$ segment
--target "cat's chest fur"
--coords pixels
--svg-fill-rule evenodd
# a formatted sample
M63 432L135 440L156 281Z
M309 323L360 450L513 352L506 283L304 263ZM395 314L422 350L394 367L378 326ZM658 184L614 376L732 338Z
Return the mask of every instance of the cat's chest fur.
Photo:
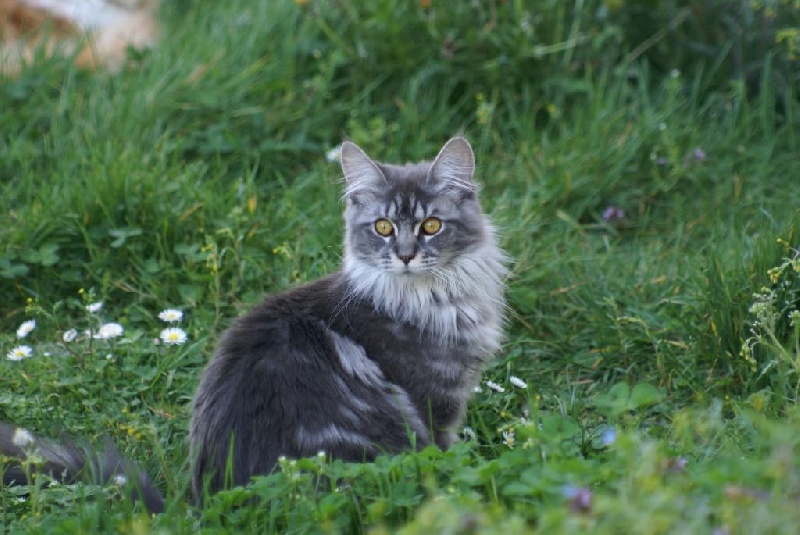
M438 315L445 319L436 325L446 325L446 329L440 330L428 324L414 322L414 317L401 321L368 302L363 302L356 306L358 312L334 317L331 328L364 348L368 358L377 364L389 379L408 389L423 389L432 395L453 388L461 388L474 377L473 372L481 368L500 342L501 324L499 315L479 303L464 300L460 302L439 302L426 305L425 316L431 317Z

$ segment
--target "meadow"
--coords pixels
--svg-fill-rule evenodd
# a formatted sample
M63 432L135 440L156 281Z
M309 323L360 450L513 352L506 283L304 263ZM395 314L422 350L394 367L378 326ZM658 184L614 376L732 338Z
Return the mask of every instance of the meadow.
M47 484L0 488L0 530L11 533L643 533L793 533L800 524L800 226L800 68L798 61L800 6L790 1L775 2L779 17L756 4L746 8L738 33L694 2L653 1L644 14L636 2L577 0L438 2L290 0L173 1L162 7L164 33L159 49L131 52L130 68L118 74L80 72L66 59L44 59L15 78L0 78L0 420L53 436L65 433L101 445L108 439L144 467L167 496L167 512L149 516L117 486ZM336 271L342 251L341 171L329 153L346 137L383 162L428 159L455 132L463 132L475 147L482 198L513 261L508 286L508 338L471 402L460 443L445 453L434 448L352 465L322 457L284 462L281 472L208 498L204 508L190 506L187 431L192 392L223 328L265 295ZM183 312L179 322L159 318L169 308Z

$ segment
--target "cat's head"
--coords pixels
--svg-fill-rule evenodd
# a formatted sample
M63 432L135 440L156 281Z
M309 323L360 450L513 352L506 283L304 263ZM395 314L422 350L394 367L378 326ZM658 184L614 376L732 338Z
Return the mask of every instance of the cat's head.
M471 145L462 137L454 137L447 142L433 161L399 166L379 163L373 160L353 142L345 142L341 148L341 160L346 182L345 198L347 206L345 211L346 231L345 248L346 262L367 265L380 271L401 275L432 274L445 269L461 256L475 250L483 243L488 231L477 196L477 188L473 178L475 160Z

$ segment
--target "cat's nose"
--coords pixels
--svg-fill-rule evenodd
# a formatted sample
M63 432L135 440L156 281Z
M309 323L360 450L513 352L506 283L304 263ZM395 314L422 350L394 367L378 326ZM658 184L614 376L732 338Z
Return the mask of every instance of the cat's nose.
M402 231L398 236L395 244L394 251L398 259L399 259L407 266L416 256L418 252L418 247L415 240L412 236L405 235Z
M408 254L403 254L397 253L398 258L406 265L408 265L413 258L415 258L416 254L415 252L412 252Z

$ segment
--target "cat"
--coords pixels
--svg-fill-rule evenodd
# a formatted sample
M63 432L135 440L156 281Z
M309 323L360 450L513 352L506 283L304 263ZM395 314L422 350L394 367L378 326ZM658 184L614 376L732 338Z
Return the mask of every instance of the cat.
M194 458L193 489L198 498L206 484L212 492L225 486L227 475L235 485L246 484L252 475L272 472L279 457L305 457L321 451L335 458L351 461L367 461L382 453L392 453L434 444L445 450L454 442L468 401L483 369L500 346L503 331L505 256L496 243L495 231L482 213L473 176L475 164L472 148L462 136L449 139L433 162L399 166L376 163L351 141L341 146L341 161L346 183L344 259L340 272L270 298L239 319L223 336L196 392L189 437ZM229 456L233 464L226 475Z
M189 434L192 459L192 485L196 503L202 503L202 495L233 485L246 485L252 476L273 473L281 458L309 457L321 451L333 458L358 462L434 444L445 450L455 442L467 405L482 372L498 350L504 334L506 256L487 217L482 212L474 179L475 159L471 146L462 136L450 139L432 162L394 165L375 162L357 145L348 141L341 146L341 162L346 183L344 256L341 269L332 275L266 298L224 332L195 393ZM140 477L141 494L155 503L152 483ZM132 463L118 462L130 474Z
M77 67L88 69L95 69L102 66L113 72L121 69L127 58L127 49L131 47L139 49L155 47L158 39L158 24L157 20L158 0L0 0L0 74L15 75L26 65L34 62L40 49L45 56L60 54L72 56Z

